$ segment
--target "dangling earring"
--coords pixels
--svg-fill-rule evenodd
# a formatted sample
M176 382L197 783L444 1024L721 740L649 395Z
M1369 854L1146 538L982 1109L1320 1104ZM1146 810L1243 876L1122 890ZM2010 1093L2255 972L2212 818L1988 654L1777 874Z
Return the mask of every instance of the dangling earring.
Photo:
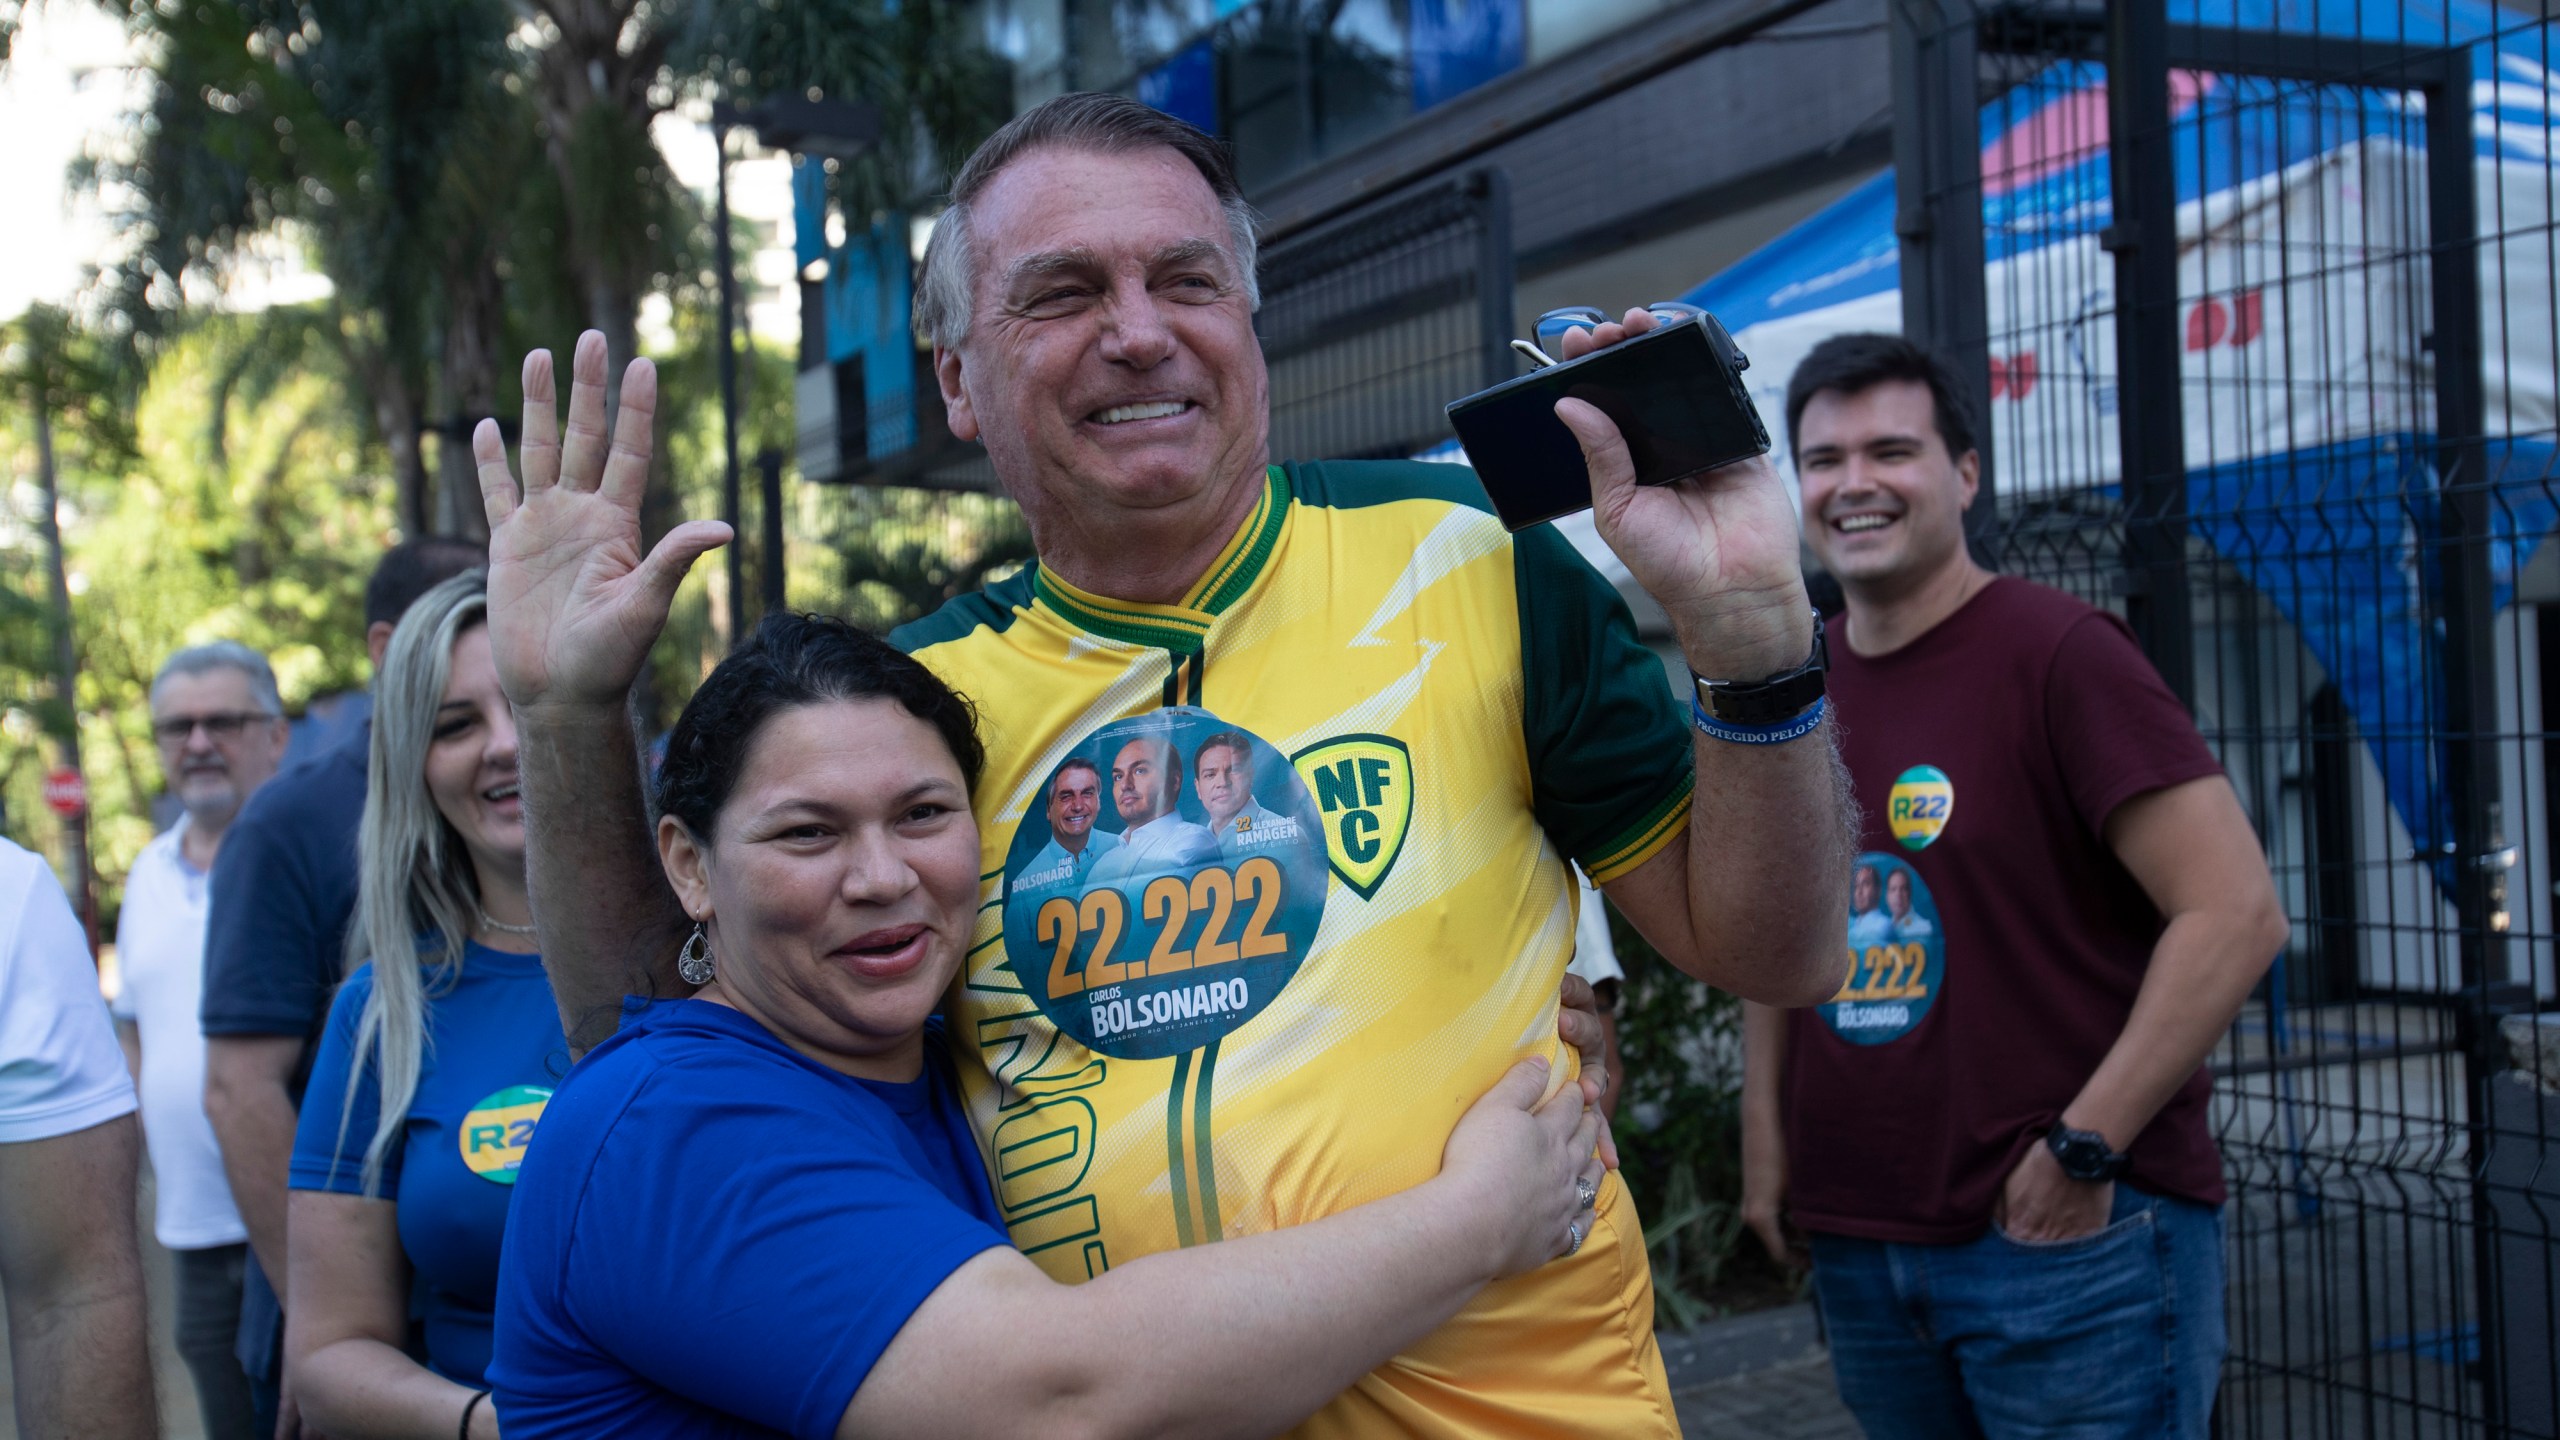
M677 967L680 978L686 983L698 988L710 983L714 975L714 966L703 925L698 921L679 955Z

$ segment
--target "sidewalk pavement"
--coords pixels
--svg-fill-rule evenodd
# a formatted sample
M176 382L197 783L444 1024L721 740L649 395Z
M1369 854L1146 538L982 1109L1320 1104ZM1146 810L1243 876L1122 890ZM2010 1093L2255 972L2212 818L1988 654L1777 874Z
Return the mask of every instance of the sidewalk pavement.
M1839 1402L1827 1358L1798 1361L1714 1384L1675 1392L1676 1413L1687 1440L1862 1440L1862 1432Z
M1800 1303L1713 1321L1686 1332L1663 1335L1661 1342L1679 1421L1688 1440L1862 1440L1862 1433L1839 1400L1811 1306Z

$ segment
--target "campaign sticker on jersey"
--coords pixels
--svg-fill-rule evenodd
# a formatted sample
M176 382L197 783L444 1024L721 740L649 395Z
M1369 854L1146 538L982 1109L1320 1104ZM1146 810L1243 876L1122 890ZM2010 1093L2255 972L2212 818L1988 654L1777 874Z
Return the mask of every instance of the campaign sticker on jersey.
M1919 1024L1936 1000L1945 979L1944 938L1938 910L1923 877L1906 861L1889 853L1871 852L1860 855L1853 869L1846 942L1852 966L1841 990L1815 1012L1841 1039L1864 1046L1897 1041Z
M1358 734L1338 737L1297 752L1291 761L1312 792L1321 814L1328 857L1335 872L1364 900L1372 897L1399 856L1409 830L1414 799L1412 764L1406 744L1388 735Z
M465 1114L460 1125L458 1141L463 1163L476 1174L495 1183L510 1185L516 1182L525 1154L553 1090L547 1087L520 1085L503 1089L482 1099Z
M1934 766L1918 764L1899 776L1888 794L1887 823L1895 839L1907 850L1921 851L1938 838L1950 818L1955 794L1949 777Z
M1265 1009L1289 982L1313 943L1325 902L1327 861L1315 802L1296 770L1265 740L1197 707L1176 707L1104 725L1082 739L1050 774L1008 849L1003 924L1008 955L1032 1000L1058 1028L1105 1056L1145 1060L1185 1053L1225 1036Z

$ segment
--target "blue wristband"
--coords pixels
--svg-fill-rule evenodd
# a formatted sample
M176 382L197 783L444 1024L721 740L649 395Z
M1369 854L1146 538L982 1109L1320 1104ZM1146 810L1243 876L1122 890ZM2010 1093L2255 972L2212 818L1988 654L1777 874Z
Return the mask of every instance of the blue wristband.
M1693 699L1692 713L1693 723L1699 731L1713 738L1735 744L1764 746L1787 743L1813 733L1821 724L1827 709L1827 696L1817 696L1811 706L1796 717L1766 726L1742 725L1720 720L1708 714L1701 703Z

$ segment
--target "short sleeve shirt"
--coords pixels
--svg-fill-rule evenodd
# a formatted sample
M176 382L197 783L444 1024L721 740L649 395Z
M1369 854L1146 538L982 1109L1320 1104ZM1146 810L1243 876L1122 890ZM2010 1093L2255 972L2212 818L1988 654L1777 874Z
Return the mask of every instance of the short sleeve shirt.
M339 745L277 775L253 794L228 832L214 868L206 942L202 1026L207 1036L317 1036L331 995L345 969L345 936L357 892L357 829L366 798L370 721L354 727Z
M892 636L977 705L990 754L975 797L988 876L979 942L949 1006L961 1077L1016 1244L1055 1278L1074 1282L1151 1253L1308 1222L1429 1179L1458 1116L1526 1054L1553 1055L1560 1085L1575 1063L1554 1034L1557 989L1575 946L1574 860L1605 884L1657 855L1686 826L1695 757L1683 714L1618 596L1550 526L1506 533L1465 468L1388 461L1275 466L1257 508L1181 604L1135 605L1087 593L1040 565ZM1503 1285L1315 1417L1304 1434L1657 1433L1669 1425L1640 1242L1597 1245ZM1096 832L1124 833L1113 763L1133 744L1172 746L1173 810L1152 825L1206 826L1194 762L1205 742L1245 736L1247 781L1268 845L1162 847L1152 868L1119 865L1132 841L1095 866L1078 894L1030 884L1049 837L1043 801L1065 761L1093 764L1104 781ZM1614 1181L1599 1202L1604 1225L1633 1220Z
M182 847L190 822L183 820L144 846L128 874L116 939L120 987L114 1011L137 1027L141 1051L140 1094L156 1197L155 1233L163 1245L176 1251L243 1242L248 1234L232 1198L217 1139L204 1109L206 1050L199 1020L210 875L187 864Z
M1006 1242L939 1036L930 1033L924 1073L906 1084L862 1080L817 1066L736 1010L695 999L632 1007L621 1030L585 1057L554 1100L539 1147L527 1165L509 1235L491 1385L510 1440L576 1436L830 1436L870 1370L916 1308L966 1260Z
M479 1386L488 1361L501 1246L517 1179L552 1094L570 1066L557 1010L538 958L471 944L457 977L428 968L427 1036L416 1093L382 1167L378 1198L396 1203L398 1232L413 1273L412 1311L423 1322L428 1368L460 1383ZM371 1058L356 1068L356 1030L375 983L370 963L350 977L331 1007L299 1119L288 1182L291 1189L362 1195L364 1158L380 1114L379 1083Z
M135 1111L136 1097L80 923L53 872L41 857L0 837L0 1144L42 1140L87 1129Z
M2190 718L2116 617L2028 581L2001 577L1911 645L1879 657L1859 657L1833 621L1830 688L1866 833L1843 915L1854 968L1832 1003L1791 1013L1784 1086L1791 1214L1809 1230L1891 1241L1948 1244L1980 1235L2010 1169L2077 1094L2124 1029L2164 920L2102 837L2107 820L2127 799L2221 772ZM2130 1147L2130 1184L2211 1205L2225 1194L2206 1111L2211 1082L2199 1068Z

